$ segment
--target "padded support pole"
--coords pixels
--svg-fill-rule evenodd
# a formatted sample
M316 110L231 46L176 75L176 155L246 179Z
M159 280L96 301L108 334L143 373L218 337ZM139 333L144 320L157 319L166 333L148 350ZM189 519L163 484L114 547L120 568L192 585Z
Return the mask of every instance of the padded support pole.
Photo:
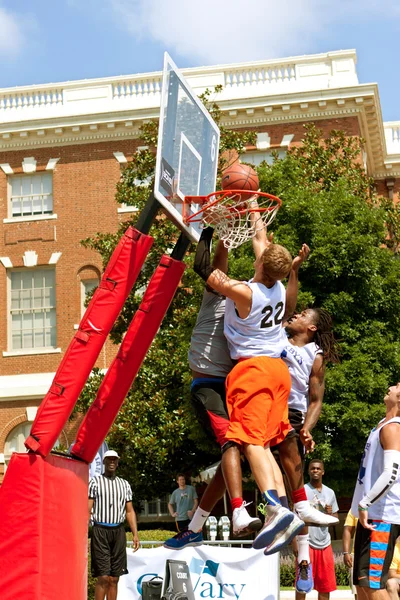
M120 311L137 278L153 242L153 238L129 227L117 246L109 262L102 278L82 319L79 327L63 358L48 392L41 403L32 427L30 435L25 442L25 446L30 450L44 456L49 454L72 412L79 395L89 376L104 343Z
M0 492L0 600L87 600L88 501L87 497L88 475L88 465L80 461L52 454L45 458L33 453L13 454L8 466Z
M95 400L89 409L78 431L75 443L71 450L71 454L89 463L93 460L113 423L134 379L157 332L176 291L185 268L185 263L173 259L169 256L164 255L152 277L139 308L136 312L121 345L118 353L108 370L99 389Z

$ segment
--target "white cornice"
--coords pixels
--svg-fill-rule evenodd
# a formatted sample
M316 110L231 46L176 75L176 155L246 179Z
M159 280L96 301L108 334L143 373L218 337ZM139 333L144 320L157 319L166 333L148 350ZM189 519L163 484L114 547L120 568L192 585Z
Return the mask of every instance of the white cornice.
M338 118L345 116L357 116L366 144L369 172L380 173L390 170L400 154L400 124L395 122L383 124L377 84L359 84L355 67L357 58L354 49L323 54L292 57L274 60L184 69L183 73L197 93L221 83L223 90L217 99L222 111L223 124L230 127L265 126L281 123ZM105 141L138 138L140 125L147 120L157 118L159 113L161 72L148 73L5 89L0 89L0 151L90 143Z

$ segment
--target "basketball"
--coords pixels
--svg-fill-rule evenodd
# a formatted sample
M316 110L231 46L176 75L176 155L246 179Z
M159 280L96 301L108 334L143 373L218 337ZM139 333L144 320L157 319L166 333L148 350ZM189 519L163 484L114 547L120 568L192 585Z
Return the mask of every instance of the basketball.
M222 190L242 190L257 191L259 188L259 180L257 175L253 168L247 165L236 162L223 171L222 178Z

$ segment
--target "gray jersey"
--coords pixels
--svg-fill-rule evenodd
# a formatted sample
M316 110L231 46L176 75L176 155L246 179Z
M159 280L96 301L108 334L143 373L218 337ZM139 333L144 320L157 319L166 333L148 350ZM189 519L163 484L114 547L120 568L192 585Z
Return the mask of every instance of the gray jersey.
M225 378L233 367L224 333L225 298L205 290L201 306L191 339L191 343L188 356L189 362L191 369L205 375Z
M328 504L332 506L332 513L336 513L339 509L334 491L330 488L324 485L322 485L321 491L313 487L309 482L305 486L306 495L312 506L322 512L325 512L325 508ZM317 549L323 549L327 547L331 544L331 538L328 527L315 527L309 526L309 543L312 548Z

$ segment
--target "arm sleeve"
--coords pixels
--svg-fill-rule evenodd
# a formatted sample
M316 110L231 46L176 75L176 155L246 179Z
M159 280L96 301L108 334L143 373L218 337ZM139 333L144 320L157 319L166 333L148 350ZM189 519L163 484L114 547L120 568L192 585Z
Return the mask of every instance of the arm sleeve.
M332 502L332 512L335 513L339 511L339 507L337 501L335 493L333 493Z
M132 490L130 485L126 480L126 502L131 502L132 500Z
M206 282L211 274L215 269L211 266L211 255L210 257L211 242L214 230L210 227L206 227L208 228L203 229L200 239L197 246L194 262L194 271Z
M96 499L97 495L97 489L96 480L93 478L89 480L88 495L89 499Z
M176 504L175 498L175 494L173 491L171 495L170 494L169 504L174 505Z
M383 472L375 482L371 489L361 500L358 505L362 508L367 508L386 495L399 476L400 455L400 451L396 450L384 450L384 459Z

